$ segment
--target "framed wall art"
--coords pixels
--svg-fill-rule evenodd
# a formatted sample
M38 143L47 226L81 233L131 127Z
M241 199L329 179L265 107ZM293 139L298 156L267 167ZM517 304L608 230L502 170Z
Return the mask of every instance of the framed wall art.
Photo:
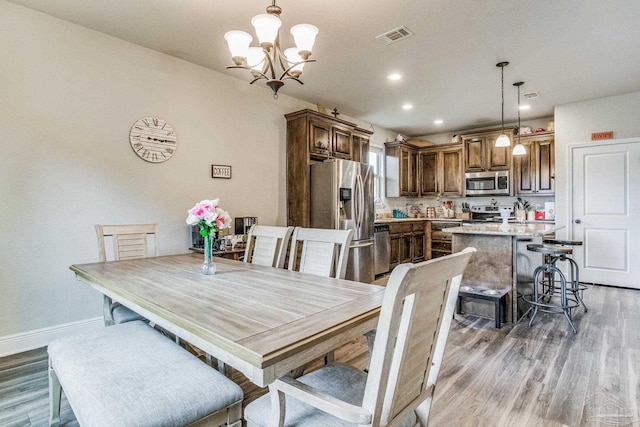
M212 178L214 178L231 179L231 166L229 165L211 165L211 168Z

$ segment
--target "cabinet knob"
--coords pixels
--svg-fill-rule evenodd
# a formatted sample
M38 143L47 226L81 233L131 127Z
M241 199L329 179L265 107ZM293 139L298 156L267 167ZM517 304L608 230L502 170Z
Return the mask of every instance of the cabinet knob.
M573 221L577 224L580 224L581 222L581 220L580 219L576 219Z

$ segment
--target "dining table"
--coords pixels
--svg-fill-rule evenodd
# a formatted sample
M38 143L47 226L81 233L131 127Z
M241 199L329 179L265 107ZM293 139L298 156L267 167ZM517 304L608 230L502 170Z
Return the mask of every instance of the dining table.
M356 339L376 327L385 288L381 286L313 275L222 258L216 258L217 272L211 276L201 273L202 256L196 253L164 256L73 265L69 267L77 279L140 314L150 321L242 373L252 382L261 387L347 343Z

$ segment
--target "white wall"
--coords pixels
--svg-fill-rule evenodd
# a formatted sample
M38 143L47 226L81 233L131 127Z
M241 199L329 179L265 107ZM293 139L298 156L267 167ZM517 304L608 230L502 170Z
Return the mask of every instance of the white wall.
M220 197L222 207L235 216L258 216L261 224L286 224L286 113L315 106L283 95L276 101L264 85L254 85L166 55L0 0L0 142L2 149L0 162L0 355L3 338L101 316L101 296L76 280L68 269L71 264L98 261L94 224L159 222L161 254L186 253L189 241L185 220L187 210L200 199ZM172 124L179 140L176 154L164 164L150 164L138 158L130 147L128 136L132 124L140 117L157 115ZM232 165L232 180L211 179L210 164ZM387 139L383 132L373 138Z
M633 93L590 100L557 106L554 113L555 121L556 199L556 223L567 228L557 234L566 237L571 225L569 215L569 204L572 190L568 187L570 162L569 155L569 146L580 144L588 144L591 140L591 132L614 131L614 139L622 139L640 136L640 121L637 114L640 110L640 92Z

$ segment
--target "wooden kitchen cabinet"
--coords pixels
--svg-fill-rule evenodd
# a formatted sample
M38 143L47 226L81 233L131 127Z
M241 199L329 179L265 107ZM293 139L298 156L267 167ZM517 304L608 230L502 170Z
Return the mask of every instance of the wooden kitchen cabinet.
M352 160L354 161L366 163L368 162L368 156L370 143L370 139L373 132L365 129L356 128L353 132L352 137Z
M338 123L333 123L328 120L322 120L318 118L310 118L309 145L309 153L311 157L320 160L331 158L351 159L351 152L352 136L350 128Z
M412 232L411 240L412 244L412 251L411 258L413 263L421 262L425 260L426 250L426 221L422 221L414 224L414 228Z
M515 177L515 195L553 195L555 191L555 168L554 145L554 132L544 132L525 136L521 136L521 143L525 146L526 154L519 156L513 156L513 169Z
M385 144L386 191L386 197L417 197L419 194L418 181L418 150L414 147L407 144L394 142Z
M419 156L420 174L420 195L424 197L435 196L440 196L459 197L463 196L462 149L462 144L455 144L432 147L420 150Z
M419 148L403 143L385 143L386 187L386 197L428 197L447 196L458 197L463 196L462 151L462 144L451 144Z
M309 227L310 215L310 165L315 162L336 158L367 162L368 156L369 140L373 132L359 128L353 123L311 110L307 109L284 115L287 121L287 225Z
M452 253L452 237L451 233L446 233L441 230L447 228L456 227L460 225L460 222L448 221L427 221L429 222L427 238L427 250L426 255L427 259L431 259L441 257Z
M424 261L426 252L426 231L427 221L422 220L420 221L403 221L395 223L389 223L390 255L390 271L399 264L411 262L414 263Z
M472 134L462 136L463 146L463 155L465 172L478 172L508 170L511 168L511 156L512 146L506 147L495 147L495 141L501 133L500 131L493 131L489 132ZM511 140L513 145L513 129L505 129L504 132Z

